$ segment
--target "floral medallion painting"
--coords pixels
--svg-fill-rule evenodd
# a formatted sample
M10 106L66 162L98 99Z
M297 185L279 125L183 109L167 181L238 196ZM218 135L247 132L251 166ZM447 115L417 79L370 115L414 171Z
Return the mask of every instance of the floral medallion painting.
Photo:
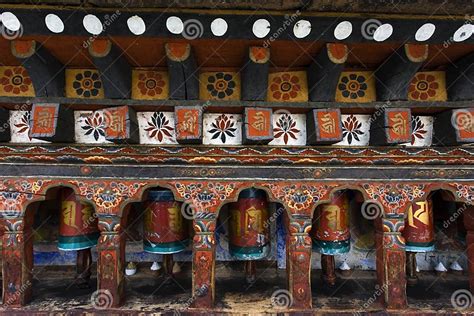
M132 99L147 100L158 100L167 99L169 95L169 78L167 72L150 70L142 69L134 69L132 72Z
M431 71L429 72L419 72L415 75L410 84L408 90L408 99L416 101L446 101L447 99L445 71Z
M375 79L373 73L369 71L360 71L356 72L342 72L337 86L336 93L336 102L359 102L363 103L376 101L375 83Z
M0 66L0 96L35 96L35 91L33 86L32 81L28 74L27 70L23 67L17 66L12 67L6 66Z
M49 143L47 142L39 139L29 137L29 129L30 111L9 111L9 120L11 136L10 143Z
M239 73L235 72L207 72L200 74L199 81L200 79L200 99L205 100L240 100L240 77Z
M273 73L269 74L269 77L267 93L267 100L270 101L297 102L304 102L308 101L308 96L307 79L306 72L302 71L297 71L295 72L281 72Z
M412 128L411 143L406 143L403 145L410 147L427 147L431 146L432 142L433 128L433 117L429 116L412 116Z
M98 71L94 69L66 69L66 96L70 98L93 98L95 99L104 98L104 92L102 83Z
M293 114L285 112L283 113L278 113L278 111L273 113L273 127L274 139L268 144L271 145L292 146L297 145L306 145L306 114Z
M160 112L138 112L137 116L139 127L139 135L141 144L177 144L176 138L175 127L175 121L174 112Z
M203 119L203 144L222 145L237 145L242 144L242 115L238 114L209 114L205 113Z
M350 146L366 146L369 144L370 134L370 115L357 115L352 114L348 115L341 115L342 125L343 140L333 145Z
M103 143L111 143L105 139L105 124L106 124L103 111L74 111L75 123L75 143L94 143L98 144Z

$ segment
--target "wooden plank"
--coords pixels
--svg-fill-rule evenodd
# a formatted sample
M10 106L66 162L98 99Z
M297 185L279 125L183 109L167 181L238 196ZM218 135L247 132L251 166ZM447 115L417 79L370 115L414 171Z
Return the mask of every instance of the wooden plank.
M307 115L307 145L327 144L331 144L336 143L342 140L342 131L341 114L339 109L316 109Z
M344 64L347 59L348 53L347 45L341 44L336 44L328 43L322 49L310 65L307 70L309 97L309 101L316 101L333 102L335 99L337 85L341 74L344 68Z
M121 106L119 107L107 108L103 110L104 114L105 122L105 139L116 143L124 143L135 144L139 142L139 135L138 122L135 110L127 106Z
M449 100L455 101L466 100L474 100L474 90L473 86L474 78L474 52L464 57L449 65L446 71L446 76L448 96Z
M31 111L29 135L30 137L53 142L74 142L74 113L72 109L65 105L54 103L34 103Z
M263 101L266 99L268 82L268 78L270 54L270 50L264 47L252 46L249 50L248 54L241 72L241 99L249 101Z
M189 44L181 43L167 43L165 46L169 77L169 91L170 99L177 100L195 100L199 98L199 82L197 64L192 52L192 48Z
M176 139L178 143L183 144L198 144L202 143L203 136L202 129L203 112L201 106L176 106L175 109L175 123Z
M41 97L64 97L65 75L64 66L45 48L39 43L33 40L15 40L11 42L11 52L22 64L26 69L33 83L36 96Z
M273 140L273 112L271 108L255 108L245 108L244 122L243 129L243 144L267 144Z
M385 101L388 100L407 100L408 96L408 87L412 79L428 56L428 45L405 44L396 51L375 71L376 83L377 100Z
M375 115L375 119L371 121L370 134L370 145L395 145L410 142L411 140L412 129L411 118L411 110L408 108L395 108L391 109L385 109Z
M132 69L122 52L109 40L103 39L95 39L88 47L90 54L96 67L99 71L101 80L104 88L104 93L107 98L117 99L130 98L131 94L131 89Z
M8 109L2 108L0 108L0 142L9 142L11 138L10 118L10 114Z

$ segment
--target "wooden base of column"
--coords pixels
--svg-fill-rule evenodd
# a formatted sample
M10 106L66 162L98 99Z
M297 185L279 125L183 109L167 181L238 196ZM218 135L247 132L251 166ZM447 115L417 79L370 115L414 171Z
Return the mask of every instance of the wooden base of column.
M75 282L78 288L90 288L90 283L89 285L91 274L92 256L90 248L77 251L76 266L76 271Z
M256 278L256 262L253 260L249 260L251 261L245 261L244 266L245 264L245 270L246 282L249 284L251 284L255 282Z
M323 282L329 286L335 286L336 282L335 264L335 260L334 256L330 255L326 255L322 254L321 257L321 262L322 272L321 276L323 280Z
M418 283L418 279L416 270L417 266L416 257L416 253L414 252L406 252L406 267L407 285L409 286L413 286L417 284Z

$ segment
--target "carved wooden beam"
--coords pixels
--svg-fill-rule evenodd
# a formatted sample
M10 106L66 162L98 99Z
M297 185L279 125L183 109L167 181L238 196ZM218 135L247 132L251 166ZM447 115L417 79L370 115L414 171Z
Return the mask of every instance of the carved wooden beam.
M29 125L30 125L29 134L30 138L35 138L53 142L74 142L74 113L72 109L64 105L52 103L35 103L32 107Z
M392 54L375 72L376 79L377 99L382 101L391 100L406 100L408 95L408 87L414 75L419 69L428 56L428 45L409 44L405 44Z
M105 39L96 39L89 45L89 52L93 59L94 64L99 71L101 80L103 84L105 97L115 99L126 98L130 98L131 94L131 86L132 70L122 51L109 40Z
M246 108L245 112L243 130L243 144L267 144L273 140L273 110L270 108Z
M374 113L375 119L371 121L370 134L370 145L393 145L410 142L411 140L412 129L411 118L411 111L407 108L402 108L396 109L384 109L382 112Z
M341 114L339 109L316 109L311 112L307 117L307 144L310 145L325 144L329 144L336 143L342 140L342 131Z
M473 87L474 77L474 53L472 53L455 62L454 64L450 64L446 71L446 80L448 95L448 99L453 101L466 100L474 100L474 91Z
M126 106L119 106L121 107L116 107L104 109L105 127L105 139L117 143L122 143L135 144L139 142L139 133L138 122L135 110L130 107Z
M0 108L0 142L9 142L11 138L10 119L10 114L8 109Z
M335 100L335 93L340 77L340 75L343 70L345 61L347 60L348 52L347 46L343 44L329 43L320 51L307 70L309 97L309 101L318 101L331 102Z
M181 144L198 143L198 144L202 143L202 126L203 114L202 107L198 106L176 106L175 109L175 124L176 138L177 142Z
M465 109L449 110L441 113L436 116L433 125L433 144L443 146L450 145L459 145L474 142L474 107Z
M192 53L192 49L189 44L181 43L167 43L165 47L167 59L168 71L169 75L170 99L181 100L194 100L199 99L199 84L196 61Z
M33 40L16 40L11 42L11 49L12 53L22 64L26 68L28 73L32 80L35 91L36 97L64 97L64 91L65 81L64 66L40 44Z
M249 52L241 73L242 79L241 84L242 100L253 101L262 101L266 100L268 81L269 61L270 57L270 51L268 48L253 46L249 48Z

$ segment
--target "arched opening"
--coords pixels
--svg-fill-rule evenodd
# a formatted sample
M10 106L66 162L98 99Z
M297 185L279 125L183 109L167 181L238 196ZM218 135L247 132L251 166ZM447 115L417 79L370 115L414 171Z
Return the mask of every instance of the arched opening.
M377 293L375 241L375 226L374 219L382 214L374 214L366 210L363 194L357 190L345 189L333 192L330 202L318 205L313 214L313 224L311 234L313 244L312 275L313 306L318 306L338 310L351 309L351 310L364 308L364 311L378 310L383 307L379 301L380 297Z
M189 301L189 296L192 291L192 239L193 235L192 224L192 217L187 215L187 205L175 199L173 192L169 189L162 187L153 187L144 192L142 201L128 204L123 212L125 226L124 231L126 236L125 257L126 303L132 305L139 304L148 308L162 308L179 310L186 307L184 302Z
M468 260L466 252L466 230L464 226L463 219L468 206L463 203L456 202L452 193L445 190L437 190L430 193L426 200L413 202L406 213L405 226L403 233L406 243L406 250L407 264L406 268L407 280L407 297L409 306L417 306L426 305L436 308L453 308L453 295L469 290L468 269Z
M280 204L269 201L267 193L263 190L254 188L248 188L241 191L237 201L228 203L222 206L219 212L215 233L216 241L216 307L232 309L232 312L244 313L254 306L271 306L271 298L273 293L280 289L287 290L286 261L286 242L288 217L285 208Z

